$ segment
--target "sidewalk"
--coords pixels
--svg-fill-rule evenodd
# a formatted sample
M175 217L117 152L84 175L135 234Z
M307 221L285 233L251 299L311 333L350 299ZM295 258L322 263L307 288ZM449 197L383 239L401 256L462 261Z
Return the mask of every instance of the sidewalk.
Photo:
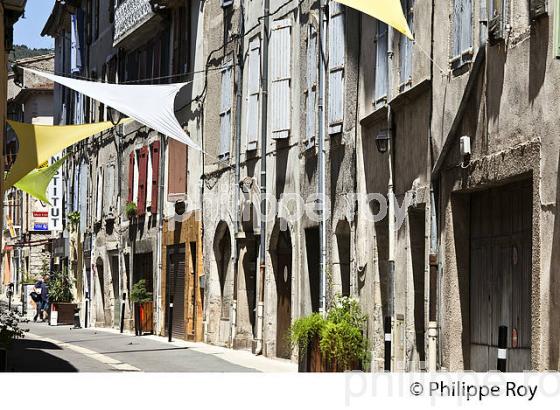
M240 366L254 369L261 372L270 373L298 373L298 365L288 360L282 359L274 359L261 356L257 356L248 351L236 350L200 342L193 342L175 339L170 343L166 337L151 335L145 335L140 338L150 340L170 346L189 349L189 351L197 352L208 355L213 355L230 363ZM118 330L110 328L91 328L93 329L109 333L120 334ZM132 337L133 333L125 331L124 333Z

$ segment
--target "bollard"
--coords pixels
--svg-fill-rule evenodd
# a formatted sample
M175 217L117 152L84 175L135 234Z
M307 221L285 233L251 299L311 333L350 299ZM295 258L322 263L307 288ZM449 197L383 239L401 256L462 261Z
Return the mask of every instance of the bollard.
M391 324L392 320L390 316L386 316L384 320L384 344L385 348L384 361L384 371L391 371L391 343L392 339L391 334Z
M74 325L73 329L81 329L80 317L79 312L80 310L77 306L74 311Z
M120 333L123 333L124 329L124 325L125 309L126 293L123 293L122 298L121 306L120 319Z
M497 367L497 370L501 372L507 372L507 334L508 330L507 326L499 326L498 343Z
M438 338L437 322L431 320L428 325L428 372L437 372L437 336Z
M89 307L89 292L85 292L85 322L84 327L87 328L88 328Z

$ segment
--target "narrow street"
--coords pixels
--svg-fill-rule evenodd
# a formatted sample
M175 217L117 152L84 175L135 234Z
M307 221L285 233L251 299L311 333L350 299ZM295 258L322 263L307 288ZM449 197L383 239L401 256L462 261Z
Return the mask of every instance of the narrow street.
M24 339L16 340L9 356L8 371L17 372L259 372L263 371L282 372L297 372L296 366L288 362L255 357L248 352L233 351L218 347L182 341L176 341L169 343L163 338L152 336L137 337L130 334L121 334L115 331L94 329L73 329L69 326L50 327L45 323L22 323L24 329L29 329Z

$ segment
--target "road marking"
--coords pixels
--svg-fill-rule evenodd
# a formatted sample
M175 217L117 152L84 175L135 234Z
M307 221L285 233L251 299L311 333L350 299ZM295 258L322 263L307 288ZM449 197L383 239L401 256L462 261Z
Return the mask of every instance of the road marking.
M43 337L32 333L26 333L26 337L30 337L32 339L40 340L57 345L63 349L69 349L106 365L110 366L119 371L136 372L140 372L143 370L105 355L83 347L74 345L57 340Z

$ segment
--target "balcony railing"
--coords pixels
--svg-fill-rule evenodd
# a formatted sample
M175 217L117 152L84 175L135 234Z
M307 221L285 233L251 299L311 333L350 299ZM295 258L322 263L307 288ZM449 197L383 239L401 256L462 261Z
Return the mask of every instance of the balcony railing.
M149 0L126 0L116 8L115 14L114 25L115 23L114 39L113 43L116 45L131 33L155 15Z

